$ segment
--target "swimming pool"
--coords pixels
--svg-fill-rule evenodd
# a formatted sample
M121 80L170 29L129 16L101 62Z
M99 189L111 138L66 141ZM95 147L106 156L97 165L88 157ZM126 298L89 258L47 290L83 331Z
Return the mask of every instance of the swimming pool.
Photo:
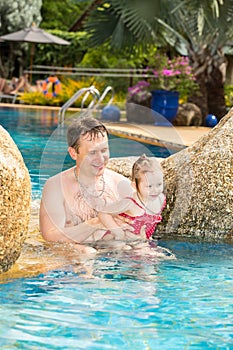
M166 350L195 349L233 349L233 309L232 305L233 273L233 247L227 244L203 243L160 239L160 245L170 249L176 254L177 260L159 260L149 256L142 256L128 252L99 253L89 264L93 264L93 278L85 278L85 270L74 255L67 257L70 247L65 245L53 247L41 244L30 247L35 253L41 263L49 258L64 259L60 267L51 264L50 270L36 275L32 273L22 278L9 278L3 281L0 287L1 306L0 311L1 324L0 337L0 348L5 349L76 349L87 349ZM57 120L56 112L52 110L50 118L44 110L34 111L33 116L31 110L18 110L9 108L6 113L0 109L0 122L11 134L17 144L23 144L22 151L32 179L35 198L40 194L41 186L39 180L42 152L44 157L44 168L49 168L46 177L56 170L51 162L58 143L61 150L66 140L54 133L55 144L49 136L56 130ZM61 162L63 166L71 161L62 153ZM52 152L51 158L41 150L47 145L46 149ZM116 156L119 148L118 141L112 141L116 143ZM59 254L67 258L57 258Z
M66 127L59 129L58 126L57 110L41 109L37 110L27 108L23 109L2 107L0 110L0 124L8 131L20 150L24 159L26 166L28 167L31 179L33 198L40 198L43 186L46 179L62 170L74 165L74 162L70 157L67 152L66 131ZM138 142L131 140L110 135L110 151L111 157L137 156L145 153L149 155L165 158L176 151Z

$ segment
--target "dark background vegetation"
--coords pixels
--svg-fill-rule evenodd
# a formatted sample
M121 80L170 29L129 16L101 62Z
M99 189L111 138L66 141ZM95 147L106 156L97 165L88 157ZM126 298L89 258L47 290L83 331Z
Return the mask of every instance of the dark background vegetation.
M70 46L65 47L53 45L45 45L37 44L34 59L34 65L40 65L70 67L130 68L135 67L139 68L144 66L153 53L154 47L171 56L182 54L188 55L200 90L189 99L200 107L204 116L208 113L216 114L219 119L226 113L226 106L232 106L232 64L233 28L232 24L233 14L233 0L172 0L112 0L107 1L97 0L92 1L72 0L28 0L32 5L30 16L22 15L20 22L7 23L7 16L12 10L12 0L2 0L0 7L0 31L1 35L29 26L29 18L42 28L71 42ZM0 75L9 79L13 76L22 74L23 70L29 67L29 44L3 42L1 46L0 57ZM132 80L121 78L112 78L104 79L99 77L92 79L101 84L112 85L125 99L128 87ZM19 11L23 11L23 0L14 0L14 4L18 3ZM34 81L45 77L33 75ZM227 81L223 72L227 64ZM82 76L70 77L76 80L81 80Z

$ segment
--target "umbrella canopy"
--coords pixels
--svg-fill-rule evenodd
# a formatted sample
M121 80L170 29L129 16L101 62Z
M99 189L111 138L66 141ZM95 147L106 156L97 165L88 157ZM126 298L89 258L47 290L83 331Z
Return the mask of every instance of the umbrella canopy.
M35 26L31 26L30 28L26 28L22 30L12 33L1 36L0 39L2 39L8 41L15 41L19 42L19 41L23 42L34 43L55 44L62 45L69 45L71 44L67 41L57 36L51 34Z
M32 71L32 65L34 53L34 46L36 43L47 44L67 45L71 44L67 41L57 36L51 34L37 27L33 24L31 27L23 29L19 31L8 34L1 36L0 35L0 40L11 41L24 42L31 43L30 58L30 70ZM30 75L30 83L32 80L32 73Z

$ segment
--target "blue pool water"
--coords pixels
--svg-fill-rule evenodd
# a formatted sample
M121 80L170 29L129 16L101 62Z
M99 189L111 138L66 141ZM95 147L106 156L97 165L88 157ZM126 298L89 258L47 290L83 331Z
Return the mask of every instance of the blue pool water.
M57 111L42 109L39 110L31 109L5 108L3 106L0 110L0 124L8 131L22 153L25 163L29 170L32 184L33 193L33 197L40 197L45 180L49 177L75 164L67 153L66 132L66 127L59 130L58 125ZM166 157L175 152L168 149L141 143L131 140L110 135L110 151L111 157L137 156L145 153L148 155L154 155L160 157Z
M161 240L159 244L170 249L176 256L176 260L158 260L154 257L137 255L131 252L99 253L93 261L93 278L84 278L84 267L75 264L74 257L63 266L32 277L5 280L0 286L1 305L0 310L1 325L0 330L0 348L9 350L18 349L28 350L47 349L61 350L78 349L92 350L99 349L145 350L218 349L222 350L233 349L233 300L232 296L233 284L233 247L227 244L169 240ZM50 168L55 171L53 159L61 158L62 168L71 161L63 154L58 156L55 149L60 150L66 142L56 134L48 143L49 135L56 130L57 116L55 112L8 109L0 109L0 123L9 131L22 152L33 182L33 192L39 196L40 190L39 176L50 176ZM47 248L34 247L41 262ZM113 141L113 151L117 153L120 147L116 146L120 141ZM49 168L43 175L40 169L42 166L45 170ZM53 156L46 154L49 149ZM142 150L145 146L136 145ZM43 160L41 165L41 155Z

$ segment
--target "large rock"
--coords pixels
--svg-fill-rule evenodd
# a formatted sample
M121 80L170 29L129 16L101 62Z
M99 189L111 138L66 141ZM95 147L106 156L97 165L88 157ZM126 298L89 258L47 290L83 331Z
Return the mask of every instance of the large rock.
M7 271L14 263L20 255L22 246L27 233L30 214L30 207L31 189L29 173L24 163L22 156L14 142L11 138L7 131L0 126L0 181L1 185L0 194L0 272Z
M172 123L173 125L178 126L200 126L202 123L202 114L200 108L196 105L192 103L188 103L180 104L175 118Z
M233 240L233 108L221 121L217 126L191 146L161 161L164 172L165 186L165 191L167 199L167 206L163 212L163 221L157 226L157 233L169 236L177 235L198 237L202 239L209 239L218 238L229 240ZM128 159L111 159L109 165L112 169L116 170L130 177L130 169L134 159L130 158Z
M217 126L191 146L162 161L164 172L168 205L163 214L163 223L158 228L160 232L173 233L204 238L224 237L230 240L233 232L233 142L233 108L221 121Z

